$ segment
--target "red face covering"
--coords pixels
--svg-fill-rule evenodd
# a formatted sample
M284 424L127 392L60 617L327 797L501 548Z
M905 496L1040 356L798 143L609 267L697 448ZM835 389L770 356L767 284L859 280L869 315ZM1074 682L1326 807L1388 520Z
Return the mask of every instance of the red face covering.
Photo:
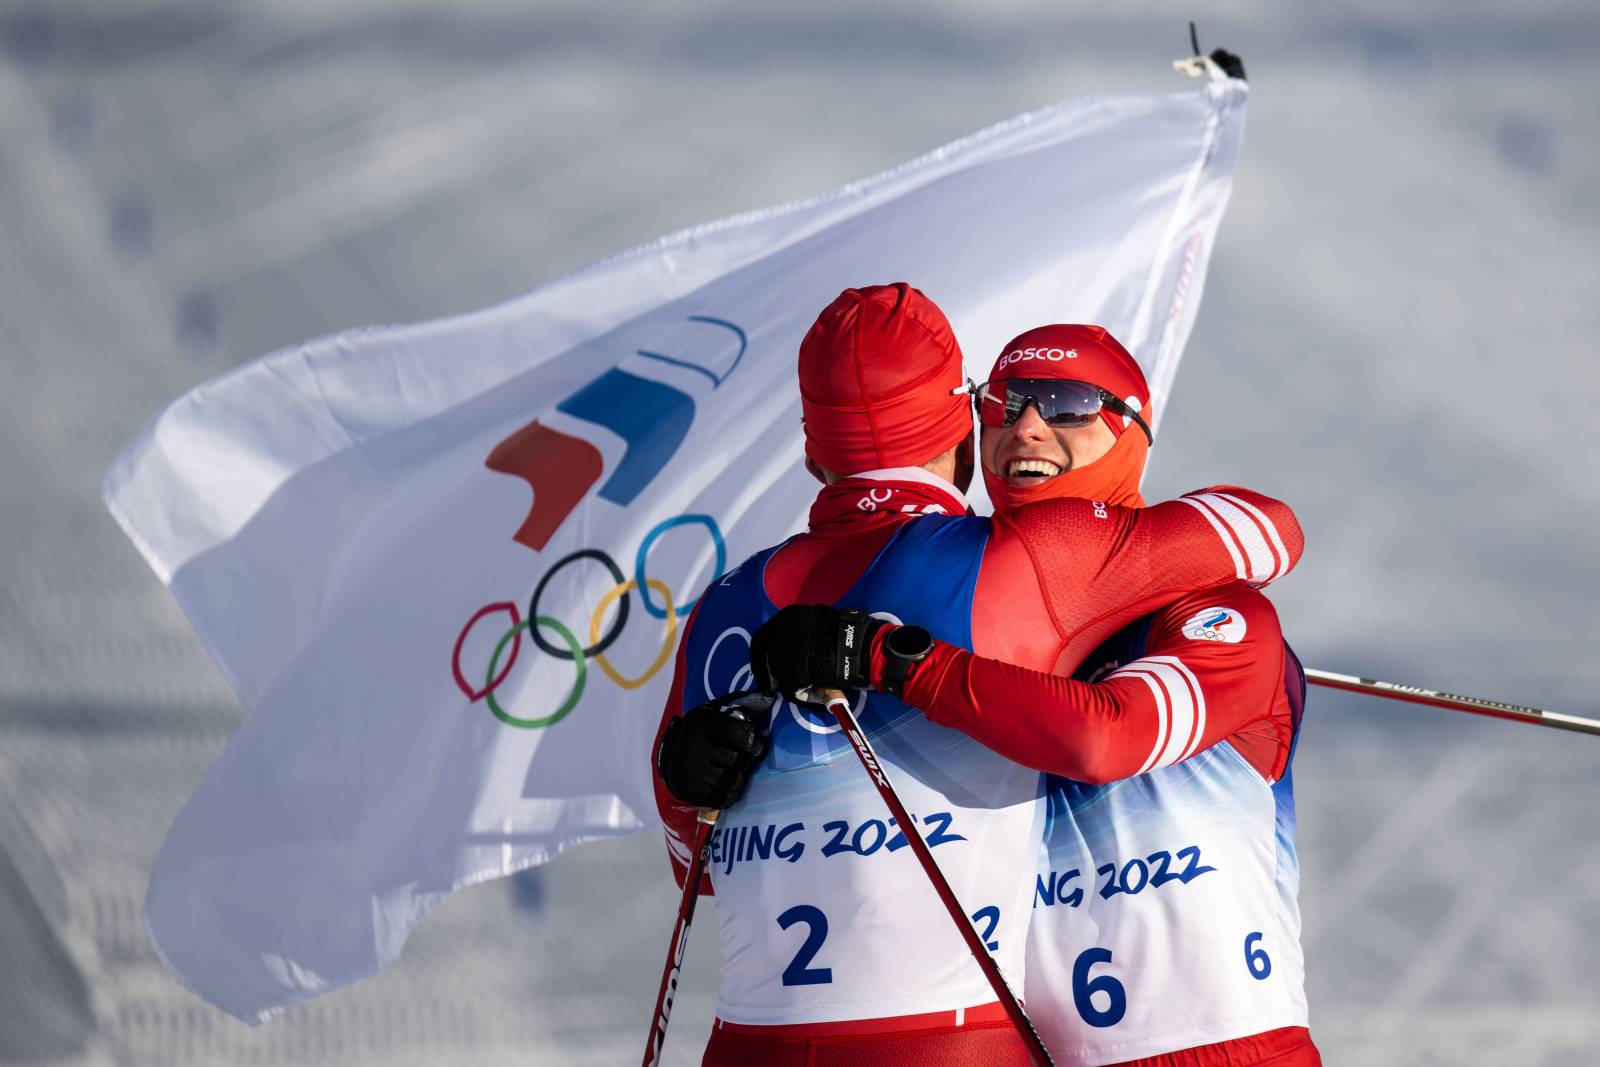
M1102 327L1083 325L1050 325L1027 331L1005 346L988 379L1041 378L1083 381L1104 388L1134 407L1149 423L1149 388L1134 358ZM985 467L982 475L997 513L1043 500L1068 498L1087 499L1114 505L1144 507L1139 491L1150 444L1137 424L1103 408L1100 417L1118 438L1108 452L1096 461L1060 474L1036 486L1015 488Z

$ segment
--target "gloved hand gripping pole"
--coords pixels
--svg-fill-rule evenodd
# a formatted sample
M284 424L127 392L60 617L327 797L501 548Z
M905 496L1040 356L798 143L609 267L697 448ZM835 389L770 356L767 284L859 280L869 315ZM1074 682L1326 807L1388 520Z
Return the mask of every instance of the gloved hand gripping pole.
M690 929L709 855L711 835L719 814L717 809L700 810L682 896L671 938L656 1001L642 1067L654 1067L659 1063L676 994ZM771 698L758 694L730 694L723 709L729 716L749 721L753 718L751 712L771 706Z

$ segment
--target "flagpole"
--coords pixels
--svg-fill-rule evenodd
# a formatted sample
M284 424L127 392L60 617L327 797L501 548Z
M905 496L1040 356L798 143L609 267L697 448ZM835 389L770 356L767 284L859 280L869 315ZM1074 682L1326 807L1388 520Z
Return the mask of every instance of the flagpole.
M1031 1022L977 933L887 776L860 727L843 693L832 689L811 690L811 696L825 701L895 819L937 893L1038 1067L1051 1067L1053 1062Z
M683 894L672 934L652 1017L652 1024L641 1067L654 1067L659 1063L677 987L683 959L710 847L710 836L719 813L716 809L704 809L699 814L692 856L683 887Z
M1308 682L1325 687L1497 718L1600 736L1600 720L1496 701L1483 698L1446 693L1420 687L1307 668L1305 674Z

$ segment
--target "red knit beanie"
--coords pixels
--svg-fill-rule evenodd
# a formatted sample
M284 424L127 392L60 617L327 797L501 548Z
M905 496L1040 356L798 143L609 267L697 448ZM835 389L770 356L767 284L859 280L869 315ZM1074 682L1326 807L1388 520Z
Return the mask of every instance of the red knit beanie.
M937 306L921 292L904 283L844 290L819 316L800 345L798 371L804 421L806 454L819 466L843 475L884 468L922 465L952 448L972 432L971 408L964 392L963 357L949 323Z

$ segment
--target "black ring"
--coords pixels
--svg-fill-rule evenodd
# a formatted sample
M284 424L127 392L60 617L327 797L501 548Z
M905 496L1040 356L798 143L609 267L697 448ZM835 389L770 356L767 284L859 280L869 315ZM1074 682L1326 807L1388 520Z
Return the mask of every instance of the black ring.
M591 548L576 551L557 561L543 576L533 592L529 602L527 619L538 618L538 603L547 585L560 569L570 563L587 558L596 560L609 570L619 586L627 580L617 563L603 551ZM631 592L620 595L617 615L611 630L594 645L582 650L585 657L593 656L604 652L618 639L628 619ZM552 645L543 637L538 626L530 626L527 631L540 650L556 658L569 661L575 658L570 649Z

